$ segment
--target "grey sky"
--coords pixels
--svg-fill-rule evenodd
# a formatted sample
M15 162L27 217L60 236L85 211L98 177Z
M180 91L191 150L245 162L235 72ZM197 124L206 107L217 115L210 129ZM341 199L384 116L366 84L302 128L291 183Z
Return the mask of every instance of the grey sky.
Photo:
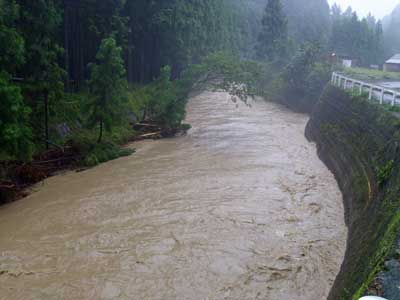
M395 8L397 4L400 4L400 0L327 0L331 5L335 3L339 4L343 10L350 6L361 16L365 16L370 12L377 17L381 18L390 13Z

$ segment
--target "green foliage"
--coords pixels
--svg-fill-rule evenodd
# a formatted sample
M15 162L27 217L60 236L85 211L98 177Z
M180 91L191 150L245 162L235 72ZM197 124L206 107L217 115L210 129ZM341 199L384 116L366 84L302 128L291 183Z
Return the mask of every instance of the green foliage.
M314 101L318 100L325 86L329 81L331 77L331 66L328 64L320 62L316 62L313 66L309 72L306 77L306 85L305 87L306 91L306 95L309 99Z
M331 67L320 59L321 55L321 49L318 44L308 44L301 47L281 75L281 80L278 82L277 93L283 96L285 102L290 101L290 105L302 111L311 111L314 105L319 98L326 84L329 82L331 74Z
M228 92L233 96L247 103L248 96L252 97L257 94L263 94L265 81L269 81L271 73L269 70L269 65L249 60L240 60L237 56L227 53L221 52L217 52L211 54L205 58L201 64L192 65L184 75L184 77L191 78L191 81L195 83L195 88L199 89L203 89L210 85L218 89L222 89Z
M20 34L15 27L16 21L19 15L19 8L13 0L0 0L0 71L5 71L10 73L14 73L18 67L24 62L24 41Z
M19 8L13 0L0 0L0 100L0 157L3 158L13 159L30 160L33 152L32 133L28 123L30 110L24 103L20 88L14 85L11 81L12 76L24 61L24 41L15 27L17 19L19 15Z
M63 50L60 46L57 37L59 31L59 27L62 23L62 13L60 3L56 0L43 0L39 1L21 0L16 0L20 8L20 19L18 23L19 30L25 42L26 51L25 62L20 71L24 74L25 81L34 82L36 90L63 91L63 82L64 72L59 63Z
M132 0L127 0L124 10L129 19L128 50L131 54L130 61L132 68L128 66L129 81L145 83L150 81L159 76L161 68L167 65L171 67L172 78L176 79L189 64L197 63L210 52L222 50L235 52L237 48L236 44L238 31L234 19L235 13L229 0L213 1L215 0L191 1L184 0L164 1Z
M325 46L329 38L331 23L330 6L327 0L282 0L285 7L286 14L290 16L288 24L289 36L297 45L308 43L318 43Z
M101 143L95 145L86 155L84 160L83 160L82 164L87 167L92 167L105 162L116 159L121 157L128 156L134 153L134 150L127 148L122 148L112 143Z
M358 60L360 65L369 67L372 64L376 64L380 65L384 62L383 39L383 33L381 21L377 21L371 15L360 20L356 13L349 8L346 12L342 13L338 7L334 7L334 11L332 21L332 31L329 44L331 51L341 55L346 55Z
M312 44L307 44L309 45L302 46L287 67L283 75L285 80L287 83L289 88L298 91L302 91L306 88L307 84L306 85L307 78L312 71L315 64L320 53L320 49L318 45Z
M39 1L21 0L15 0L20 8L20 17L16 25L25 45L25 63L17 68L19 76L22 76L22 88L25 100L32 110L31 119L34 135L37 144L42 143L47 146L50 139L49 133L51 125L50 111L56 109L58 102L62 97L64 90L64 82L65 72L59 64L62 58L63 50L58 39L59 29L62 23L62 8L61 3L57 0L43 0Z
M146 116L146 109L149 105L151 96L150 88L149 84L145 86L140 86L130 87L128 94L128 106L130 110L134 115L137 121L142 121Z
M171 69L168 65L161 70L161 75L151 84L131 90L129 94L129 107L139 121L147 118L159 124L159 125L167 130L179 129L185 116L185 108L187 100L187 97L193 82L193 78L186 73L181 79L173 81L171 79Z
M262 27L258 39L258 43L256 49L257 55L259 59L267 59L272 61L284 59L287 54L288 38L287 24L288 22L283 10L280 0L268 0L264 16L262 20Z
M364 68L344 68L342 71L343 73L353 77L354 78L361 80L368 81L372 81L391 80L396 81L400 80L400 73L396 72L389 72Z
M80 162L82 165L87 167L94 166L98 164L124 156L132 154L135 151L128 148L122 148L118 145L126 144L133 135L135 133L128 126L119 126L118 127L114 127L112 133L108 136L107 140L100 143L96 143L96 134L93 130L83 129L71 133L66 139L66 143L76 151L82 158Z
M288 35L290 42L288 46L289 54L300 45L305 43L318 42L325 47L330 35L331 16L330 15L330 6L326 0L281 0L283 8L284 15L288 16ZM237 17L235 17L238 35L237 42L240 48L240 55L247 58L252 58L256 57L255 49L258 42L258 38L261 31L263 14L264 14L267 0L232 0Z
M185 109L186 99L179 96L179 86L171 81L171 68L167 66L161 70L161 76L151 85L150 92L150 99L147 110L152 119L162 125L171 128L175 128L179 127L185 115Z
M188 72L194 78L195 86L201 89L211 82L214 87L222 89L228 92L233 96L247 103L248 98L257 95L273 100L286 103L297 109L304 111L310 111L322 92L323 89L330 79L331 75L331 66L325 63L319 62L320 52L319 46L310 44L303 46L293 58L287 67L283 71L274 64L269 64L251 61L241 60L234 56L220 52L209 55L201 64L191 66ZM290 98L291 103L287 103Z
M30 160L33 153L32 133L28 125L27 121L31 110L24 104L20 89L14 85L10 83L6 76L0 74L0 143L1 147L0 152L0 156L23 160Z
M377 175L378 184L380 187L384 186L385 183L389 180L394 168L394 160L390 160L389 162L382 167L376 169Z
M399 203L400 179L397 167L399 165L398 154L399 137L397 124L398 119L377 105L369 102L362 96L353 97L347 93L330 85L326 88L318 105L314 111L307 129L307 136L315 138L318 143L321 156L334 172L343 191L346 205L346 220L349 225L349 245L342 269L331 293L332 299L352 299L357 300L365 294L376 276L381 271L386 259L390 259L390 253L398 236L400 225Z
M98 142L102 142L103 127L110 133L113 125L119 120L123 119L126 100L127 84L125 77L125 69L121 55L122 49L116 45L115 39L111 37L103 40L96 58L98 63L90 65L91 72L90 87L93 96L87 107L89 126L93 127L98 124L99 128L99 135Z

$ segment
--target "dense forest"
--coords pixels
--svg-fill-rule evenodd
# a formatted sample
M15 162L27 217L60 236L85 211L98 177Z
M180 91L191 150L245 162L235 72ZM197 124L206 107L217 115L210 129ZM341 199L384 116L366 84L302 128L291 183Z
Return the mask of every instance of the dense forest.
M0 52L1 84L0 89L2 96L0 136L2 157L13 159L30 159L34 154L53 143L57 142L61 131L68 135L74 127L83 127L85 122L81 113L89 103L96 103L87 98L95 97L96 90L92 84L90 64L115 64L100 58L99 48L104 39L113 38L114 53L121 56L120 66L124 69L121 74L129 84L142 84L152 82L159 77L163 66L170 66L171 79L175 79L189 63L198 61L208 53L221 50L234 51L233 11L226 1L118 1L70 0L66 1L50 0L37 1L13 0L0 0ZM162 105L153 103L153 107L166 110L169 104ZM102 67L107 72L112 72L113 65Z
M185 115L186 100L194 82L211 70L235 82L252 80L256 77L265 94L267 84L272 94L297 94L300 99L318 91L320 87L310 86L310 82L319 82L322 86L329 78L328 58L332 52L355 57L363 67L382 63L384 59L382 24L371 16L361 19L350 8L344 11L336 6L330 8L326 0L153 0L42 0L38 1L18 0L0 0L0 142L1 180L17 176L9 173L10 166L20 165L24 162L55 159L68 154L85 165L93 165L128 153L117 146L133 139L135 125L144 120L160 130L162 136L168 136L188 127L182 125ZM279 74L273 81L270 74Z

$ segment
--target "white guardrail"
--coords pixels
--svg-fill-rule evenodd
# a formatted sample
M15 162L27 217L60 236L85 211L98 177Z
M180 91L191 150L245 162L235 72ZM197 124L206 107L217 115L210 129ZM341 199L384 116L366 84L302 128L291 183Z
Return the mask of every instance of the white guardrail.
M382 297L370 296L366 296L368 297L364 297L359 300L386 300L388 299L380 298Z
M353 91L357 87L360 94L367 92L369 95L369 100L378 100L382 104L400 105L400 91L393 90L380 86L373 84L350 78L342 74L335 72L333 72L331 80L332 84L345 90L349 89ZM365 300L372 300L370 299L362 299Z

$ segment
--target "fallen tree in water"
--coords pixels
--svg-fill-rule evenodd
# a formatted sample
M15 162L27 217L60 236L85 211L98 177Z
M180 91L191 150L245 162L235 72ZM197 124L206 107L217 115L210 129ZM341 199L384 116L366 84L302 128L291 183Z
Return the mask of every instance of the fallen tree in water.
M180 126L171 128L167 126L163 126L153 121L149 121L137 123L133 125L133 129L135 130L136 134L129 141L136 141L148 139L158 139L172 137L185 134L192 127L188 124L181 124Z

